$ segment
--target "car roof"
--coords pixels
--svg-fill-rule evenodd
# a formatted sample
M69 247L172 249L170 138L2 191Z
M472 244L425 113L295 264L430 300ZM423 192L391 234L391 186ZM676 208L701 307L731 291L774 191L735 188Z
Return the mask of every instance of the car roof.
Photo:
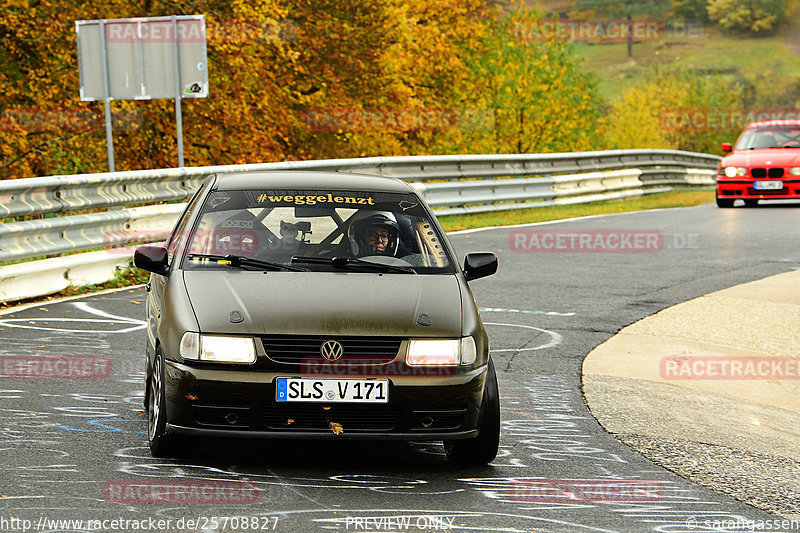
M745 129L748 129L760 127L779 126L796 126L800 127L800 120L773 120L771 121L765 121L752 123L747 125Z
M254 172L240 172L216 175L215 190L279 189L350 190L380 192L393 192L406 193L413 192L414 188L409 184L399 179L390 177L361 174L315 171L258 171Z

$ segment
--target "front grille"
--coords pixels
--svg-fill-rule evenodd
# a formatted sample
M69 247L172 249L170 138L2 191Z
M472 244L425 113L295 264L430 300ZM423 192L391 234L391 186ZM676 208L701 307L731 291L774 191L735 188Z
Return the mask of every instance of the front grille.
M260 338L267 356L277 362L298 364L325 361L320 352L321 345L325 342L331 340L339 341L343 348L343 356L336 362L350 362L364 364L383 364L391 361L397 356L402 339L394 337L342 336L344 337L323 336L268 335Z
M784 176L785 169L780 167L774 167L770 168L751 168L751 176L754 178L763 178L767 177L772 178L780 178Z
M782 168L769 168L768 171L768 177L773 178L779 178L783 177L784 173L784 169Z
M385 404L377 405L336 404L325 406L318 404L290 403L280 403L272 402L265 405L263 415L263 423L267 428L292 431L307 430L331 430L330 423L337 423L341 425L344 432L353 431L389 431L395 429L399 424L401 409L397 407Z

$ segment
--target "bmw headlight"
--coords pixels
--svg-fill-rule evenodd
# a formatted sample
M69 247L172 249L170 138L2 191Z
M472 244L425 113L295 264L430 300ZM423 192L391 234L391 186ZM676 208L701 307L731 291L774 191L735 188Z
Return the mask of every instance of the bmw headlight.
M225 336L202 335L194 332L185 332L181 340L180 347L180 354L183 359L227 363L251 364L256 361L255 345L252 338Z
M791 167L790 170L790 174L794 176L796 176L800 175L800 167Z
M737 176L741 177L746 175L747 169L743 167L724 167L724 174L728 177L732 178Z
M409 341L406 357L407 364L411 366L445 366L466 365L474 363L476 359L476 346L473 337L466 337L459 339L417 339Z

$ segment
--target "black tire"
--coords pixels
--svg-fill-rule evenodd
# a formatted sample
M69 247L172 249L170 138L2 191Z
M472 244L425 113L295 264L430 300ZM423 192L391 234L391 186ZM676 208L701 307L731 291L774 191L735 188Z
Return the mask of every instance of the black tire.
M458 465L473 466L486 465L495 459L498 453L500 437L500 406L499 393L493 361L490 359L488 364L486 380L478 427L479 433L476 437L462 440L453 440L444 442L445 451L450 462Z
M166 430L166 409L164 371L164 357L159 348L156 353L153 363L153 367L150 373L147 396L148 400L147 408L148 424L148 443L153 457L167 457L172 450L173 438Z
M724 199L717 196L716 199L716 205L720 208L732 208L734 203L734 199Z
M758 199L745 199L744 202L745 207L751 207L749 208L756 207L758 204Z

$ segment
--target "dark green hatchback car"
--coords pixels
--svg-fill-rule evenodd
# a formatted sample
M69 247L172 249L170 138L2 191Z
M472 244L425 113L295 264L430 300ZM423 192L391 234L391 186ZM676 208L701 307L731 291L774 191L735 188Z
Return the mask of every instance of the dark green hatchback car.
M482 465L496 458L500 428L499 395L487 337L468 281L495 273L498 259L490 252L467 253L462 267L434 215L408 183L392 178L323 172L261 172L210 176L191 200L165 245L142 245L136 251L134 264L148 271L146 404L149 446L156 457L168 453L178 435L273 438L442 440L451 462Z

